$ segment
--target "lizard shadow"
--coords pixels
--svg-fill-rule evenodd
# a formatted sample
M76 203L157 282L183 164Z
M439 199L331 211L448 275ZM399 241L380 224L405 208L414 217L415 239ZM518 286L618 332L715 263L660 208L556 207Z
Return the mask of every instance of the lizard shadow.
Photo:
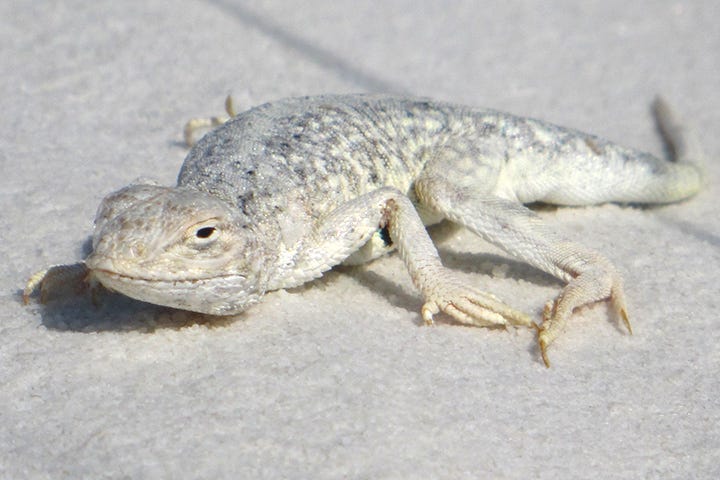
M108 291L99 286L100 291L92 294L83 292L60 299L54 299L47 303L39 304L39 310L42 325L51 330L89 333L110 332L129 332L152 333L159 329L180 329L197 325L203 325L209 327L223 327L235 321L238 316L228 317L221 317L180 310L151 304L132 299L123 295Z
M394 307L403 309L414 314L414 324L419 327L424 326L424 322L419 313L422 309L423 301L419 293L408 291L400 285L375 272L369 270L364 266L342 266L335 269L340 273L346 273L352 276L359 284L381 296ZM529 332L533 337L525 349L530 358L542 365L541 354L536 338L536 330L528 327ZM460 322L445 314L439 314L434 319L435 323L439 323L468 328L481 328L467 325ZM475 255L467 254L462 257L473 258L475 262L481 257L487 261L500 259L504 262L508 262L505 257L490 254L484 255ZM541 280L537 283L553 284L559 281L539 271L532 275ZM520 272L526 273L534 268L514 261L518 276ZM496 326L498 327L481 327L496 331L503 331L513 327ZM533 312L539 321L541 316L540 311ZM479 271L474 267L469 267L473 272ZM523 273L522 278L528 278Z
M86 291L62 296L38 307L42 324L49 330L83 333L122 332L154 333L158 329L180 329L200 325L210 328L224 327L239 320L242 314L226 317L221 317L163 307L139 301L98 287L99 291L91 293ZM393 306L418 314L422 307L422 298L417 292L411 291L364 266L339 266L319 279L297 288L302 289L317 287L319 282L329 285L337 281L339 275L349 275L358 283L381 296ZM524 263L493 254L470 254L442 250L445 266L472 273L485 273L490 275L497 264L509 265L504 273L504 277L529 279L538 284L556 284L558 280ZM436 320L440 324L463 325L446 315L439 315ZM533 340L526 350L531 357L540 358L537 343ZM414 323L419 326L424 324L421 316L416 314ZM18 291L18 300L22 299L22 292Z
M227 326L237 319L237 315L233 317L219 317L154 305L130 298L120 294L105 291L99 294L100 299L96 301L91 300L91 295L78 295L40 305L40 314L42 325L51 330L89 333L112 332L129 332L152 333L159 329L180 329L197 325L203 325L210 328Z
M460 252L440 247L438 250L445 266L453 270L482 275L489 277L509 278L513 280L525 280L536 285L547 286L557 285L562 286L563 282L555 277L524 262L512 259L505 256L489 253L478 253Z
M445 266L453 270L458 270L466 273L481 274L492 277L494 271L498 265L504 265L503 278L522 279L538 285L549 286L553 285L562 286L562 282L548 274L520 261L516 261L500 255L491 254L460 253L440 248L439 250ZM365 265L359 266L338 266L334 270L340 273L347 273L356 281L364 287L376 293L384 298L394 306L412 312L419 312L422 306L422 299L419 293L411 291L375 272L367 269ZM443 316L442 321L448 321L448 323L458 323L448 317ZM422 319L418 316L416 323L419 325L423 323Z
M439 224L429 227L428 231L441 257L443 265L453 270L492 277L509 278L515 280L525 280L535 284L544 286L555 285L562 286L563 282L549 274L524 262L505 255L485 253L459 252L451 248L443 247L442 244L448 241L459 230L463 230L461 226L444 220ZM554 210L558 207L542 204L531 204L533 211L549 211Z
M420 293L410 292L402 286L363 266L343 266L336 269L340 273L346 273L352 276L358 283L381 296L393 306L415 314L414 323L418 326L423 326L424 322L419 313L423 303ZM460 254L458 262L459 266L471 264L500 263L511 263L506 277L514 277L526 279L540 285L555 285L562 286L562 282L543 272L521 262L513 261L499 255L489 254ZM529 328L517 327L523 331L527 330L532 338L524 349L530 359L539 365L543 365L542 354L537 339L537 326L541 322L543 305L541 304L526 313L530 313L536 324L536 328ZM598 302L575 309L574 316L582 316L584 311L596 308L602 309L607 320L619 334L627 334L618 315L613 310L608 302ZM468 328L485 328L496 331L508 330L515 327L475 327L461 323L444 314L440 314L434 318L434 322ZM483 272L488 267L478 267L471 265L464 270L472 272ZM452 266L451 262L444 261L445 266Z
M338 77L368 91L392 93L399 93L405 90L397 85L358 67L357 63L336 54L331 50L319 46L275 21L268 16L260 13L237 2L231 2L220 0L209 0L213 5L248 26L277 42L289 51L296 51L307 60L328 71L332 72Z
M152 333L159 329L180 329L197 325L203 325L209 327L222 327L234 322L239 315L225 317L208 315L165 307L139 301L97 286L91 291L87 286L65 285L53 292L43 302L32 299L27 307L36 310L40 316L42 325L51 330L88 333L111 332L125 332L132 331L144 333ZM23 291L16 291L16 297L19 303L24 303Z

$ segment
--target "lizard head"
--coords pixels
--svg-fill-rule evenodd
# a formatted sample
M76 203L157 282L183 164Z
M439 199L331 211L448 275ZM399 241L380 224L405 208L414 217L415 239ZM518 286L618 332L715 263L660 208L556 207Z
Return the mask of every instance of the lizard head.
M266 248L257 241L260 237L239 211L216 197L190 189L162 187L154 185L132 185L109 195L103 200L96 215L92 254L85 261L93 277L106 287L142 301L187 310L216 315L228 315L240 312L261 297L265 290L268 274Z

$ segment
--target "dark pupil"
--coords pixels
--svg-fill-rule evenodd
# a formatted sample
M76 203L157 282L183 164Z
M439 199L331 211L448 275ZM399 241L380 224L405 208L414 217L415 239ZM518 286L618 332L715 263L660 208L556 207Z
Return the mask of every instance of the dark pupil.
M198 229L196 232L196 237L201 238L207 238L211 236L214 232L215 231L215 227L205 227Z

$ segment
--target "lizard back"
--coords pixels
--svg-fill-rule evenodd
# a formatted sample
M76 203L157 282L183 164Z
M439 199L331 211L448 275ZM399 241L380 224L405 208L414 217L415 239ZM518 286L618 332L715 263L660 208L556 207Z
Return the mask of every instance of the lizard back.
M383 186L393 186L406 193L423 166L425 159L424 152L440 142L450 133L454 116L447 104L374 95L349 95L294 98L262 105L240 114L199 141L188 154L179 175L178 186L201 190L230 202L250 216L267 215L300 202L312 217L321 216L343 202Z

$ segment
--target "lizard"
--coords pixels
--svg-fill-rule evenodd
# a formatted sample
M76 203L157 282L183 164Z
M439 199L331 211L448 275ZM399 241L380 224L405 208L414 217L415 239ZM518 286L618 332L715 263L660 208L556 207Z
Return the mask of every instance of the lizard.
M190 123L185 134L189 143L197 126L217 126L192 146L180 170L176 187L163 186L150 182L135 183L105 196L96 214L91 254L79 264L54 266L31 277L23 293L25 301L38 289L43 294L68 278L84 278L141 301L212 315L235 315L260 300L266 292L299 286L340 264L361 264L396 249L423 299L422 318L429 325L440 311L467 325L535 327L542 360L549 367L548 346L558 337L576 308L607 299L631 334L621 275L612 263L601 254L556 232L525 204L536 202L577 207L608 202L628 204L664 204L686 199L702 188L702 170L688 156L685 134L665 102L658 98L653 105L656 122L673 158L667 160L587 134L535 119L500 112L417 98L367 94L299 97L270 102L237 114L228 99L225 106L230 117ZM515 257L567 283L558 296L546 304L540 324L493 295L469 285L444 265L425 227L446 220L459 224Z

